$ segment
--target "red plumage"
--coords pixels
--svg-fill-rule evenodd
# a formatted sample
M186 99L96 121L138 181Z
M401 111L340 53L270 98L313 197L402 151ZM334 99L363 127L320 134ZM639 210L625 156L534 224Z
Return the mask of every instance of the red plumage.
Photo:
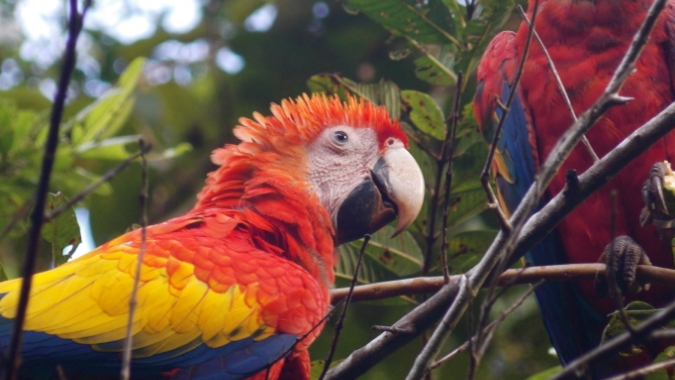
M648 0L541 0L536 17L536 30L554 63L577 115L586 110L599 98L630 45L652 2ZM617 191L616 236L628 235L644 248L654 265L673 268L672 249L661 242L654 226L640 227L640 215L643 207L642 186L655 162L675 159L675 133L671 132L634 161L560 223L554 236L547 238L528 255L536 265L596 262L612 239L611 222L612 203L610 192ZM502 204L512 212L533 180L541 162L547 157L558 140L573 122L544 53L537 42L532 41L514 104L506 121L493 166ZM588 133L587 137L598 156L603 157L631 133L675 100L675 1L670 0L637 62L635 72L629 77L619 95L634 98L625 105L613 107ZM574 284L544 285L537 293L547 330L564 364L597 344L607 319L603 317L616 308L611 300L597 297L591 280ZM518 65L523 56L529 26L523 22L517 32L502 32L489 45L478 69L478 81L474 109L483 133L491 139L500 110L494 99L498 97L503 101L514 80ZM581 174L593 164L593 158L581 143L573 151L548 189L548 197L560 192L566 184L565 173L572 169ZM673 291L653 283L650 291L627 297L626 302L637 298L659 307L673 298ZM594 370L594 376L607 375L607 367ZM534 4L531 0L528 13L532 20Z
M598 99L626 51L643 20L651 1L542 1L537 19L537 30L554 62L576 113L584 112ZM610 223L611 200L610 191L617 191L618 206L616 223L617 235L630 235L645 249L655 265L673 268L672 250L661 243L655 227L641 228L639 218L642 207L641 188L652 165L658 161L675 159L675 133L670 133L629 165L611 181L570 214L557 228L570 263L596 262L611 238ZM672 78L675 66L672 37L675 32L675 2L669 1L636 65L636 71L628 79L620 94L634 99L625 105L614 107L590 131L587 136L593 148L601 158L637 128L675 100ZM537 43L533 43L521 80L521 92L536 129L536 144L540 157L547 157L556 142L572 123L543 52ZM550 185L550 194L557 194L565 185L564 172L572 169L582 174L593 162L591 157L582 145L576 147ZM605 313L614 309L609 299L596 299L591 281L578 284L584 296ZM653 290L637 297L659 306L672 297L672 292L657 285ZM517 55L521 57L529 27L523 23L516 36ZM529 12L531 18L533 5L531 1Z

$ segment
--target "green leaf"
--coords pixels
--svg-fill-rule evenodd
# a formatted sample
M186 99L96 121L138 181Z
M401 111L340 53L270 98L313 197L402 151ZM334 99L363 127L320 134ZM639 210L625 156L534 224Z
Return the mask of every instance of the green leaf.
M436 169L436 165L435 160L419 147L415 141L409 141L409 151L413 156L421 169L425 180L425 184L428 188L432 188L435 184ZM406 122L402 122L403 125Z
M401 110L401 92L396 84L390 80L382 79L379 84L356 84L355 88L357 93L378 105L383 105L387 108L389 115L392 119L396 119L400 118Z
M415 66L415 73L418 78L431 84L439 86L446 85L451 85L455 83L457 79L457 75L454 70L456 52L452 49L444 46L430 45L422 46L411 40L412 45L416 47L423 55L414 61Z
M478 124L473 111L473 101L464 106L460 120L457 126L455 147L454 154L455 157L459 156L463 154L476 143L482 143L486 148L486 152L487 152L487 144L479 130Z
M444 115L441 110L432 98L428 94L412 90L401 91L401 98L405 103L409 111L409 117L411 122L422 132L439 140L444 140L446 136L446 127Z
M456 226L462 222L478 214L487 208L487 197L482 187L460 192L451 194L448 221L448 229Z
M452 237L449 241L448 248L448 262L453 273L457 273L466 269L467 262L477 261L485 252L490 245L496 235L497 230L475 230L461 233Z
M482 187L479 176L484 166L486 158L488 154L488 147L484 142L478 144L474 144L466 151L461 155L453 157L453 179L451 192L454 193L466 191Z
M454 236L449 240L448 251L448 263L451 273L463 273L475 265L481 258L495 237L497 232L496 230L472 230L470 231L462 232Z
M78 157L86 159L92 159L113 160L120 161L128 158L130 154L127 150L125 145L135 143L137 146L140 135L132 135L128 136L122 136L109 138L99 142L94 141L90 141L82 144L75 150Z
M338 74L320 74L312 76L306 84L312 93L316 93L337 94L342 100L346 99L346 94L352 92L340 78Z
M7 102L2 101L4 102L0 102L0 154L3 158L7 156L13 144L14 140L14 127L13 122L15 111L11 105Z
M132 110L135 100L134 91L142 70L145 59L137 58L131 63L120 77L118 84L106 92L96 101L84 109L76 116L71 135L71 139L75 145L101 140L114 135L123 126Z
M8 280L8 277L5 271L4 266L1 262L0 264L0 282L2 282Z
M562 366L558 365L558 366L553 367L546 370L538 373L527 378L526 380L545 380L550 378L562 371Z
M644 380L673 380L674 377L670 376L667 370L663 369L647 374L644 378ZM675 346L670 346L663 351L654 359L654 363L663 362L663 361L672 360L675 356Z
M625 306L624 312L628 321L631 326L635 326L647 318L660 311L649 304L641 301L634 301ZM625 332L626 329L618 311L617 311L610 314L610 319L603 332L601 342L603 343ZM629 356L641 353L643 350L641 346L634 345L619 353L624 356ZM675 327L675 321L672 321L661 327L662 329Z
M347 4L351 10L359 11L382 25L387 29L425 43L445 44L456 43L455 32L455 25L452 15L441 0L430 0L424 3L414 0L348 0Z
M81 242L80 231L75 214L74 208L71 207L64 212L43 225L41 235L44 239L51 243L52 249L53 259L56 265L66 263L70 256ZM51 212L69 201L60 192L55 194L50 192L47 196L47 201L46 212ZM60 252L69 245L72 246L70 253L65 255Z
M371 239L365 251L363 264L358 279L363 283L371 283L398 278L415 274L421 270L423 258L423 254L418 244L409 232L405 231L391 239L394 229L390 225L385 227L371 235ZM336 269L336 275L346 278L352 278L363 239L340 245L341 260Z
M384 105L387 109L389 114L392 119L399 119L401 111L401 97L399 88L394 82L384 79L377 84L360 84L353 81L338 74L320 74L311 77L308 81L307 85L313 93L318 93L337 94L343 101L346 97L346 93L353 94L367 99L377 105Z
M179 144L174 147L166 149L158 154L149 154L147 158L151 160L158 159L164 159L175 158L181 156L186 153L192 151L192 144L184 142Z

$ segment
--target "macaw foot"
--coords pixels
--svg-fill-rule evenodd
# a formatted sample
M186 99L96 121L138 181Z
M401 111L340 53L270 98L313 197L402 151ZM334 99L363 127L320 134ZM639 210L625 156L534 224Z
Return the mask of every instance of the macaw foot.
M596 295L603 298L610 295L610 286L618 289L620 295L627 294L634 294L644 290L648 290L650 285L641 283L636 280L636 271L638 265L652 265L643 248L639 245L631 238L627 236L619 236L606 246L603 253L599 258L599 262L606 264L607 268L606 276L596 276L595 283Z
M656 162L650 171L648 180L643 184L642 193L645 206L640 216L641 227L645 227L653 223L657 228L660 240L669 247L673 238L675 238L675 209L671 206L669 211L668 204L675 200L675 195L670 186L663 186L666 182L666 177L671 177L675 176L667 163L663 162ZM666 201L667 198L671 202Z

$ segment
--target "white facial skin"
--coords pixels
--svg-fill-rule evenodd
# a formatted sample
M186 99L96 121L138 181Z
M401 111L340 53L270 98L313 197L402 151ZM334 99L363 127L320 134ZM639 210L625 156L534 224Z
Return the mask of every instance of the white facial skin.
M322 204L326 209L332 220L334 220L339 207L355 187L371 176L370 171L380 156L377 136L374 130L367 128L356 128L343 125L325 129L307 148L310 168L309 180L314 186L316 192Z
M307 148L309 165L309 178L322 204L327 211L336 228L337 215L340 207L353 190L366 180L372 181L376 176L381 197L394 204L397 220L393 237L414 222L423 205L425 188L423 175L413 156L406 150L403 142L392 137L385 141L384 147L381 151L375 130L367 128L356 128L343 125L325 129ZM385 213L393 211L390 203L378 205L379 209L373 210L378 213L378 217L386 218ZM370 228L380 228L377 224L387 219L380 219ZM381 165L379 169L374 168L379 160ZM379 170L379 174L374 174L373 170Z

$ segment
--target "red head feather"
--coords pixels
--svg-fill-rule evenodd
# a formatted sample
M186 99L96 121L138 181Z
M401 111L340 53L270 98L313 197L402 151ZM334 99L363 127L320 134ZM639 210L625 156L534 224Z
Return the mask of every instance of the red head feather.
M254 141L274 146L279 139L289 142L295 145L303 145L314 139L324 128L340 125L346 125L358 128L362 127L371 128L376 131L381 148L383 148L387 138L392 137L399 139L407 146L407 137L400 127L398 121L392 121L385 107L379 107L366 100L361 100L349 95L344 103L338 96L327 96L323 94L316 94L310 95L304 94L294 100L289 99L281 101L281 105L271 104L272 116L265 117L258 113L254 113L255 121L247 118L240 118L241 125L235 128L234 134L243 141Z
M384 107L378 107L368 101L349 96L343 103L338 97L319 94L309 96L305 94L294 100L283 100L280 105L271 104L271 116L265 117L258 113L253 114L254 119L242 118L233 133L243 141L237 145L228 145L213 152L212 161L222 166L208 175L207 184L198 196L199 200L192 212L204 215L228 215L239 219L265 234L264 241L273 242L292 260L300 263L316 277L315 260L308 256L308 252L313 252L324 258L327 269L333 266L333 230L329 215L320 203L318 197L310 188L306 146L326 128L344 124L356 128L371 128L376 132L381 149L385 148L388 139L393 137L402 141L407 147L407 138L397 121L392 121ZM332 282L332 270L328 276Z

